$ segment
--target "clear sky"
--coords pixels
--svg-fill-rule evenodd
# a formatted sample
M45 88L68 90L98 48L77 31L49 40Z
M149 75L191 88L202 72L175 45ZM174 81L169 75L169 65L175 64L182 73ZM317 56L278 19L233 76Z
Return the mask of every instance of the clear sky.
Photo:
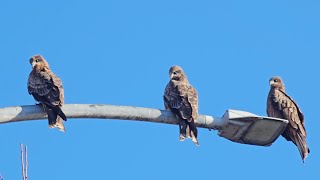
M0 0L0 45L1 63L0 72L1 82L0 107L35 104L34 100L27 92L27 80L31 67L28 61L32 55L41 54L46 58L54 72L63 80L66 103L88 103L125 105L163 109L162 94L168 80L168 69L173 65L179 65L183 67L191 83L199 91L199 113L221 117L227 109L245 110L260 115L266 115L266 99L269 88L268 81L271 76L277 75L282 76L288 92L297 102L304 113L311 152L304 165L296 147L281 137L270 147L260 147L237 144L217 136L217 131L199 130L200 147L193 146L192 141L178 142L178 126L130 121L86 119L70 119L65 124L68 132L64 134L55 129L48 129L47 120L4 124L0 125L0 172L6 180L16 180L21 178L19 143L25 143L29 148L29 178L33 180L64 180L113 179L117 180L204 179L245 179L249 180L292 179L319 179L320 153L319 141L320 133L319 91L320 25L320 1L274 0L265 1L249 0L202 1L180 0L100 0L57 0L53 1L33 0Z

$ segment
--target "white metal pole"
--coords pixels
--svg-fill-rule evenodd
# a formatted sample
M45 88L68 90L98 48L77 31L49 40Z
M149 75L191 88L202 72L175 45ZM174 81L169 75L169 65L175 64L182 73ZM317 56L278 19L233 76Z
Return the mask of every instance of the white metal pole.
M85 119L89 118L102 119L109 119L130 120L152 122L159 123L172 124L176 124L179 122L176 118L171 112L157 109L136 107L128 106L121 106L98 104L65 104L62 108L63 111L69 119L74 118L80 118ZM26 106L20 106L0 108L0 123L7 123L24 121L46 119L46 114L40 105L28 105ZM196 121L196 126L203 128L219 130L226 125L225 120L219 117L215 117L204 115L200 115Z

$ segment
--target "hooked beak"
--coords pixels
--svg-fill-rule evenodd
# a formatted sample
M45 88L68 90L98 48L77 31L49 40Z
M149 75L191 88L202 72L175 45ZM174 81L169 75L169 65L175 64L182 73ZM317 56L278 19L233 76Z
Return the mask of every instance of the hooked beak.
M32 64L32 68L34 68L35 67L37 63L36 62L32 62L31 66Z
M274 85L275 82L272 80L270 81L269 82L270 85Z

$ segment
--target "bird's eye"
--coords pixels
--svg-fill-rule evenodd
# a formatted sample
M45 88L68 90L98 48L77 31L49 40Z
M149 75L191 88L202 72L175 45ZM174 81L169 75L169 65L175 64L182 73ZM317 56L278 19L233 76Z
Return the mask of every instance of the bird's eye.
M276 80L275 78L274 82L278 82L277 78Z
M36 58L35 62L39 62L38 58L37 60Z
M178 73L176 71L172 73L175 75Z

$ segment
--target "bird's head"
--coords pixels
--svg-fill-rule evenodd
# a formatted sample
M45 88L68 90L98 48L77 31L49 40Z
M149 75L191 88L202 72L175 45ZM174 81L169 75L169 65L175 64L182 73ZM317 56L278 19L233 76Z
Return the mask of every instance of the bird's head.
M279 89L283 91L285 91L285 87L283 82L281 78L277 76L273 77L269 80L270 87L273 88Z
M29 61L30 61L30 65L31 64L33 69L38 70L40 70L44 68L49 68L49 66L45 59L40 55L34 55L36 56L32 56Z
M176 80L178 81L186 79L186 75L185 74L180 66L172 66L169 71L169 76L171 80Z

